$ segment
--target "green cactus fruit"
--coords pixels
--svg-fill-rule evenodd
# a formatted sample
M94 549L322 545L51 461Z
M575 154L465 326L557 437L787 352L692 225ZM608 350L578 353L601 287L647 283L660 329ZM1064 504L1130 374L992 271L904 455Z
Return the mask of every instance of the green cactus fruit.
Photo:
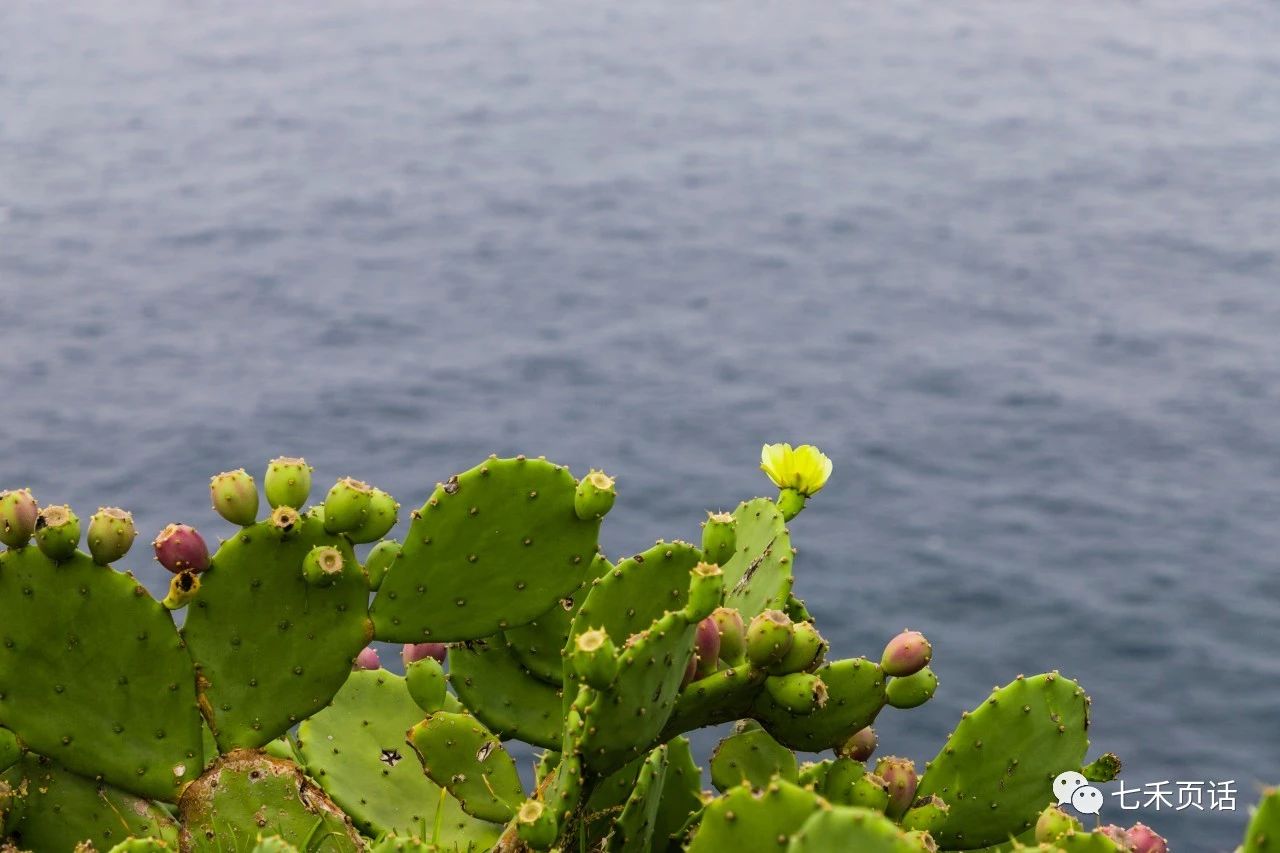
M733 514L722 512L708 512L708 519L702 523L702 551L706 560L722 566L733 556L736 550L736 519Z
M929 763L919 785L917 796L938 795L951 806L943 825L932 834L944 848L971 849L997 843L1031 828L1049 796L1049 782L1062 771L1079 769L1087 749L1088 697L1076 683L1055 673L1021 678L993 692L977 709L964 715L940 753Z
M329 534L345 533L355 530L365 523L372 504L372 487L365 483L350 477L346 477L337 481L329 491L324 501L324 528Z
M559 831L559 825L551 810L539 801L530 799L523 803L518 811L514 822L520 839L525 845L534 850L549 850L553 848ZM510 844L501 849L520 849Z
M881 813L885 813L890 806L890 787L888 781L875 773L867 772L852 782L846 792L842 802L848 805L857 806Z
M744 619L749 620L764 610L783 608L791 590L793 553L790 538L782 514L772 500L756 497L739 505L734 513L736 550L732 558L722 565L725 571L726 595L725 606L740 610Z
M1093 832L1069 831L1050 844L1041 845L1042 848L1047 848L1056 853L1133 853L1134 848L1125 841L1122 835L1118 841L1108 835L1104 828Z
M348 817L292 762L271 757L255 750L236 749L218 758L196 781L186 788L179 802L181 822L181 849L190 853L217 853L227 850L251 849L263 828L263 814L270 815L269 829L287 842L309 848L318 839L322 839L323 850L338 853L364 850L364 844Z
M789 593L783 609L794 623L812 622L813 618L806 606L804 601L796 597L793 593Z
M1243 841L1241 853L1271 853L1280 847L1280 788L1269 788L1263 792L1262 796L1250 819Z
M502 460L493 458L439 486L415 516L398 559L394 562L370 608L379 639L396 642L476 640L533 621L581 586L596 550L599 520L582 521L573 510L576 483L567 469L545 461L519 458Z
M866 767L860 762L845 758L838 757L815 765L815 791L823 796L832 803L848 805L854 804L851 799L853 785L867 775Z
M603 628L584 632L576 636L571 655L574 670L580 679L592 687L601 690L607 689L617 675L618 659L617 649Z
M364 565L365 571L368 577L369 589L376 592L379 588L391 565L399 554L403 545L393 540L384 540L373 547L368 554Z
M451 684L460 699L480 721L503 738L515 738L543 748L558 748L561 744L562 706L560 689L538 678L524 668L506 647L496 640L451 646L448 653Z
M771 673L778 675L811 671L821 665L829 645L811 621L803 622L793 622L793 641L789 649L780 661L770 668Z
M908 676L891 678L886 687L887 702L892 708L907 709L918 707L933 697L938 684L938 679L931 669L927 666Z
M667 742L667 768L653 834L653 849L661 851L671 848L671 840L687 823L692 815L702 807L701 794L702 772L694 760L689 739L682 737L676 737Z
M410 695L409 680L383 670L353 672L328 707L303 722L298 729L298 755L306 771L351 818L358 830L372 836L389 832L437 839L443 849L489 848L499 836L501 826L466 815L458 801L433 783L424 773L406 741L406 731L422 720L422 712ZM439 665L430 658L415 663L411 666Z
M19 761L23 751L16 735L8 729L0 728L0 772L7 770Z
M939 848L937 844L927 832L920 830L908 830L903 832L902 837L910 846L909 849L918 853L938 853Z
M298 517L294 510L278 508L271 519L243 529L222 545L213 559L214 568L203 576L200 594L188 612L182 632L198 669L201 703L221 750L261 746L325 706L348 677L351 662L371 638L372 628L365 611L368 593L366 580L346 539L325 534L320 521L311 515ZM340 550L344 566L351 567L327 587L317 587L304 579L303 561L316 545Z
M654 748L642 763L629 796L617 815L605 844L605 849L617 853L648 853L652 848L662 794L668 769L668 750L665 744Z
M724 851L764 849L762 842L772 845L777 840L780 846L801 828L810 815L820 808L821 801L815 793L788 782L775 779L761 792L754 791L748 784L735 788L707 805L697 829L687 849L691 853L720 853Z
M341 549L327 545L315 545L305 556L302 564L303 576L308 583L318 587L327 587L336 581L342 574L344 567L344 559Z
M900 819L916 798L918 779L913 760L894 756L886 756L879 759L875 766L875 774L885 780L889 787L889 803L885 813L895 820Z
M504 631L501 636L507 647L525 668L541 679L558 688L565 679L565 656L568 638L576 615L587 596L591 582L613 569L613 565L602 555L597 554L589 567L585 584L528 624Z
M11 548L21 548L26 546L35 532L39 515L39 508L29 489L0 491L0 542Z
M374 487L370 492L369 502L364 521L348 534L352 542L359 543L375 542L385 536L397 524L400 505L389 493Z
M263 489L269 504L272 508L289 507L299 511L305 506L311 487L311 468L303 458L279 457L269 462L264 478Z
M78 518L68 505L52 505L40 510L35 526L35 538L39 550L56 563L68 559L75 553L80 535L80 523Z
M898 677L910 676L923 668L931 661L932 649L927 639L918 631L904 630L888 642L882 655L881 666L887 676Z
M842 744L835 748L838 756L850 758L856 761L865 761L871 757L878 744L878 739L873 728L869 726L856 732Z
M432 657L425 657L412 662L406 666L405 680L409 694L422 712L433 713L444 708L448 680L439 661Z
M719 606L711 615L717 627L720 639L719 658L729 665L737 665L744 662L745 648L745 637L746 631L741 614L736 610Z
M599 470L592 469L576 486L574 498L574 510L579 519L586 521L602 519L611 509L616 498L615 480Z
M153 799L176 799L180 787L199 773L202 748L192 666L167 612L132 577L94 564L87 555L76 553L57 566L38 549L25 548L0 553L0 723L12 730L28 748L52 757L71 770Z
M96 564L106 566L124 557L136 538L136 530L131 514L121 509L113 507L101 507L90 519L87 532L87 542L90 554Z
M724 794L745 783L756 789L765 789L775 777L790 782L798 782L798 766L794 753L774 740L767 732L757 726L732 734L721 741L713 752L710 761L711 782Z
M1040 814L1035 824L1035 839L1037 843L1054 842L1058 837L1070 831L1083 831L1081 821L1064 812L1058 805L1050 803Z
M1112 781L1118 777L1122 768L1122 763L1119 757L1112 753L1105 753L1094 761L1082 768L1081 772L1088 781L1095 783L1104 783Z
M691 571L692 579L689 589L686 611L689 620L696 622L709 617L721 603L724 593L724 579L723 570L714 563L698 562Z
M230 523L243 527L250 526L256 522L259 505L258 491L253 477L242 468L236 470L223 472L211 478L210 489L212 508L222 517Z
M427 775L438 785L447 789L461 804L464 811L483 820L504 822L513 819L525 797L515 764L498 739L471 715L440 711L409 729L408 739L418 756Z
M299 853L298 848L283 839L279 835L274 835L265 837L260 834L257 839L255 846L252 849L251 853Z
M753 666L766 669L778 663L786 656L794 640L794 631L793 624L787 615L779 610L767 610L754 617L747 629L746 638L746 657Z
M161 603L168 610L177 610L186 606L197 597L201 586L200 576L190 571L184 571L171 576L169 590L166 596Z
M851 850L860 853L918 853L923 850L936 849L925 847L909 838L898 826L881 814L856 807L838 806L815 811L793 835L786 848L786 853L846 853Z
M176 847L159 838L134 838L130 837L110 848L109 853L167 853L176 849Z
M787 675L767 677L764 683L765 690L777 706L793 714L802 715L808 714L825 706L827 701L827 687L819 676L811 673L797 672Z
M819 761L806 761L799 764L797 784L815 791L820 791L833 762L830 758Z
M872 723L885 703L884 679L882 671L875 663L859 658L825 664L814 673L827 687L827 703L803 715L794 714L775 701L767 691L759 694L752 713L776 739L790 748L809 751L832 749L845 743L852 734Z
M129 837L154 837L171 843L176 850L177 825L162 807L112 786L73 773L48 758L28 754L3 777L5 782L24 794L21 809L12 816L9 827L10 837L22 850L43 851L70 851L86 841L96 849L107 850L113 845Z
M949 807L938 795L930 795L914 802L902 815L900 821L901 825L907 829L930 832L944 824Z

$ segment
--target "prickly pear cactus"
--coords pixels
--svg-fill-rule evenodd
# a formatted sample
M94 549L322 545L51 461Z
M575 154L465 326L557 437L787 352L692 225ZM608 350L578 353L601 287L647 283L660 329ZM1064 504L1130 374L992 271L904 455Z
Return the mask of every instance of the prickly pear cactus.
M1248 824L1242 848L1242 853L1272 853L1276 850L1280 850L1280 788L1271 788L1265 791Z
M876 812L856 807L839 806L831 808L820 809L811 814L791 838L786 853L843 853L854 850L864 853L920 853L931 849L909 838L906 833L891 821Z
M132 577L94 563L86 554L76 552L57 565L33 546L0 553L0 723L12 730L30 749L51 757L71 770L150 798L176 801L181 786L198 777L201 763L201 724L196 702L194 669L168 612Z
M687 849L690 853L718 853L724 851L761 849L761 844L773 839L781 846L802 827L811 814L822 806L822 800L812 792L785 781L775 780L762 791L755 791L749 784L733 789L708 805Z
M408 739L431 779L456 797L466 812L483 820L504 822L512 818L525 797L514 762L495 736L471 715L441 711L430 715L409 730Z
M277 511L273 518L242 529L219 548L188 611L182 632L197 668L201 704L220 749L261 747L325 706L346 680L353 659L372 637L372 626L366 615L367 581L346 539L326 533L316 515ZM302 564L315 546L335 547L341 555L343 566L332 582L322 585L307 581Z
M460 699L485 725L503 738L516 738L537 746L554 749L560 745L562 735L561 688L539 679L519 662L510 649L496 637L488 640L449 648L450 682Z
M793 554L790 537L781 512L774 502L766 498L754 498L739 505L734 513L736 549L733 556L723 564L726 582L726 606L739 610L747 620L769 608L785 608L792 585Z
M558 688L563 682L564 650L575 618L587 596L592 581L611 571L614 567L604 555L597 554L588 570L586 583L553 607L528 624L502 632L501 637L508 649L529 672Z
M825 684L826 697L821 706L798 714L779 702L767 691L760 693L753 714L778 741L793 749L816 751L835 748L856 732L872 723L886 702L884 677L879 667L866 659L857 658L824 665L813 673Z
M753 723L721 741L711 756L710 763L712 783L723 793L746 783L757 789L765 788L775 777L790 782L796 782L798 778L797 760L793 752L777 742L757 724Z
M415 515L402 547L383 580L370 609L379 639L397 642L476 640L527 624L556 605L583 583L596 550L600 518L579 519L574 506L577 483L567 469L541 459L491 459L440 484Z

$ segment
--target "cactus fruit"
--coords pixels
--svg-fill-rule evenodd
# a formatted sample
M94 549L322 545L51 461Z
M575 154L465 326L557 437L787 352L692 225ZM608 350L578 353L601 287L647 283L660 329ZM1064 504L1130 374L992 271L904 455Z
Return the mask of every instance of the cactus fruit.
M929 667L925 667L908 676L891 678L886 687L886 696L889 706L900 709L909 709L917 707L925 703L933 696L938 684L938 679Z
M892 756L884 756L877 761L874 772L888 783L889 801L886 814L895 820L901 817L915 800L918 781L914 763L909 759Z
M528 623L581 586L596 550L600 520L580 520L573 509L577 484L567 469L542 460L493 458L441 485L417 512L400 551L369 609L380 640L404 642L477 640Z
M1266 789L1251 817L1247 827L1240 853L1273 853L1280 835L1280 787Z
M186 606L195 599L199 592L201 584L199 575L192 571L183 571L171 576L168 593L161 603L168 610L177 610Z
M20 489L0 492L0 542L11 548L21 548L26 546L35 532L39 515L39 508L29 489Z
M80 523L78 518L69 506L63 505L46 506L40 510L35 526L35 537L38 549L54 562L60 562L69 558L75 553L80 535Z
M120 560L128 551L136 538L136 530L131 514L116 507L101 507L98 512L91 516L87 531L87 543L92 560L99 565L105 566Z
M1049 804L1040 814L1035 823L1034 832L1035 841L1039 843L1052 842L1062 835L1074 831L1083 831L1083 826L1079 820L1065 812L1057 804Z
M1134 853L1167 853L1168 847L1167 840L1145 825L1139 822L1130 827L1126 832L1126 842Z
M928 832L940 826L949 810L949 806L939 797L935 795L930 795L914 802L901 816L900 823L904 828ZM893 808L895 804L891 801L889 808ZM893 794L893 782L889 790Z
M525 799L516 766L498 739L471 715L439 711L409 729L408 739L431 780L457 798L466 812L482 820L505 822L512 819Z
M243 468L221 473L211 478L210 489L212 508L228 522L246 528L256 522L259 505L259 494L253 478Z
M818 631L812 621L793 622L793 642L784 657L770 668L771 673L782 675L810 671L820 665L824 659L828 644Z
M404 644L401 653L402 662L407 669L412 663L429 657L442 664L446 661L447 647L441 643L420 643L418 644Z
M755 617L748 627L746 634L746 656L753 666L767 668L780 662L790 649L794 639L793 623L785 613L779 610L766 610Z
M798 672L782 676L773 676L766 679L764 683L766 693L778 707L796 715L805 715L825 706L828 698L826 685L819 676L809 673Z
M745 783L758 790L766 788L775 777L792 783L798 781L798 766L794 753L777 742L756 723L721 740L711 756L710 773L712 782L719 791L726 793Z
M344 559L341 551L336 547L325 545L315 545L303 559L303 575L307 582L319 587L325 587L331 585L341 574L344 568Z
M702 549L705 559L722 566L733 556L736 549L736 519L733 514L721 512L708 512L708 518L703 522Z
M421 711L429 714L444 708L447 694L447 678L439 661L432 657L422 657L409 663L406 667L405 680L409 694Z
M617 649L608 635L603 629L587 630L575 637L570 658L577 676L588 685L599 690L607 689L617 675Z
M193 528L184 524L168 524L153 542L153 546L156 560L166 569L175 574L185 571L200 574L210 567L210 556L206 545L200 534Z
M353 670L376 670L381 668L378 652L374 647L370 646L361 650L356 656L352 665Z
M1121 759L1113 753L1105 753L1081 769L1081 773L1085 776L1088 781L1095 783L1104 783L1112 781L1118 777L1122 768Z
M887 675L894 677L904 677L912 675L926 666L931 660L932 652L931 645L919 631L904 630L889 641L884 650L881 660L881 667Z
M720 659L731 666L743 662L745 651L745 637L746 631L741 614L736 610L719 606L712 614L710 618L716 623L720 640L719 653Z
M369 503L362 524L347 533L349 537L354 543L367 543L382 539L397 523L400 505L389 493L374 487L370 492Z
M836 748L838 755L850 758L856 761L865 761L873 755L878 744L878 740L874 729L869 726L856 732L841 745Z
M884 675L878 666L864 659L857 658L825 664L814 673L827 687L827 702L805 714L798 715L781 706L766 692L757 697L752 713L780 742L794 749L817 751L834 748L845 743L852 734L871 724L885 703Z
M695 678L703 678L709 676L717 669L719 661L720 643L720 632L714 618L708 617L698 623L695 635L695 654L693 659L695 663Z
M689 589L686 607L690 619L701 620L709 617L720 604L724 594L724 579L722 569L714 563L698 562L691 571L692 579Z
M577 483L574 499L574 510L578 518L585 521L602 519L610 510L616 498L615 480L601 471L593 469Z
M393 540L383 540L373 547L366 557L364 568L367 575L370 590L377 592L392 563L399 554L402 547L400 543Z
M305 506L311 487L311 469L303 458L279 457L270 461L267 468L263 483L264 493L271 508L290 507L298 511Z
M324 530L332 534L354 531L364 524L372 504L373 489L368 484L350 477L346 477L337 481L327 494L324 503Z

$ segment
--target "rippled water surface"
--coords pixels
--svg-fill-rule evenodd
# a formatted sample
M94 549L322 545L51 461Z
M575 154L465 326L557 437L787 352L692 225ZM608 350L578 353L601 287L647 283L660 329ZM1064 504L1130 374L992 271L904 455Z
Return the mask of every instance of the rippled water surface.
M131 507L147 535L175 518L219 530L207 505L206 476L280 453L305 454L321 479L356 474L418 504L436 481L492 452L540 454L617 474L622 497L604 532L612 556L634 552L660 537L696 537L700 513L767 490L755 463L763 440L814 440L836 460L833 481L795 524L798 588L841 654L872 653L905 623L933 638L942 687L926 708L882 715L885 750L928 759L962 710L1017 673L1060 668L1092 692L1095 746L1122 754L1129 782L1236 779L1238 812L1120 812L1110 797L1103 817L1156 824L1186 851L1233 847L1260 783L1280 781L1280 570L1280 261L1280 8L1218 1L930 4L545 2L6 2L0 7L0 439L0 480L90 512L102 502ZM154 590L164 581L139 547L135 563Z

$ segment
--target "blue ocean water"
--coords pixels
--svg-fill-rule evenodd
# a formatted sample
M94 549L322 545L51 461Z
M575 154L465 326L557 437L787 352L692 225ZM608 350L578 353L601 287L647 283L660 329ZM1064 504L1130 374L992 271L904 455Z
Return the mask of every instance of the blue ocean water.
M306 455L322 481L350 473L418 504L437 481L491 453L527 452L617 475L621 498L604 531L610 555L630 554L660 537L696 538L701 514L770 490L755 465L763 441L814 441L836 460L832 482L795 523L798 587L840 655L871 654L906 624L933 639L941 687L929 706L880 718L883 750L927 760L963 710L1018 673L1060 668L1092 693L1095 748L1123 755L1128 783L1236 780L1236 811L1121 810L1109 796L1103 819L1154 824L1183 851L1233 848L1261 784L1280 782L1280 570L1280 261L1280 7L1192 0L1069 3L567 2L44 2L8 0L0 15L0 486L31 486L42 501L129 507L147 536L174 519L226 534L207 506L206 476L283 453ZM140 546L133 564L155 591L165 582Z

